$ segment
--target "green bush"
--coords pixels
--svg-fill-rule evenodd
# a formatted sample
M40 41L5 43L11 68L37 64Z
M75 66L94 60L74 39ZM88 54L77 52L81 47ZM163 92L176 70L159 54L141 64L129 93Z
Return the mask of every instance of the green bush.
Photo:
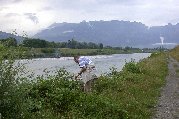
M149 118L152 113L152 109L156 103L157 96L159 96L159 92L161 87L164 83L164 79L167 73L167 66L165 58L165 55L161 54L149 58L144 60L137 64L133 61L126 64L121 72L117 72L115 68L110 69L112 70L111 74L104 76L99 77L97 81L93 84L92 92L88 93L84 93L81 89L81 82L72 80L74 78L68 72L63 69L61 69L55 73L57 74L53 76L47 74L48 77L40 76L35 79L31 80L27 80L26 78L18 78L17 76L19 72L23 69L23 66L20 70L18 66L14 68L14 57L11 53L16 54L11 52L4 47L0 47L0 50L3 54L0 55L0 113L2 118L9 119L20 119L18 118L27 119L57 119L62 118L66 119L73 118L94 119L92 118L103 119L107 119L111 118L116 119L128 119ZM10 58L7 60L4 59L4 55L9 54L7 58Z
M140 67L139 66L136 62L132 61L127 63L126 63L123 69L124 70L125 70L132 73L141 73Z
M18 72L20 72L20 67L16 66L14 66L14 60L8 59L9 60L5 60L1 59L0 62L0 111L2 118L14 118L19 117L21 108L21 100L24 98L21 98L21 94L18 92L19 88L18 86L20 82L20 80L17 76Z
M55 49L51 48L41 48L41 52L44 53L55 53Z
M37 117L41 117L42 119L42 115L40 116L39 113L44 112L50 110L50 111L53 116L58 113L59 118L110 118L112 115L114 119L115 118L119 119L126 118L128 117L126 111L121 109L121 108L108 100L103 100L105 99L101 97L95 94L95 93L91 94L87 94L81 91L81 82L71 80L71 81L66 78L70 79L70 77L68 73L64 70L60 70L56 76L55 77L51 77L51 79L45 80L43 78L39 78L32 86L28 91L27 96L25 100L29 100L30 101L26 103L30 103L28 109L28 113L33 113L38 115ZM47 117L49 115L47 114L43 114ZM30 114L25 114L28 115Z

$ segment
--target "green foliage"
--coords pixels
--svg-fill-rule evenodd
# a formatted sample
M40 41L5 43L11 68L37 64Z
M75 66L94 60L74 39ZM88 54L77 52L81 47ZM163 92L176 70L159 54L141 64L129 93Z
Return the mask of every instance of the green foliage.
M167 73L167 64L166 55L161 53L153 57L151 57L147 59L142 60L141 62L137 64L133 62L131 62L127 63L121 72L116 72L114 68L113 73L109 76L103 76L98 79L93 88L93 92L103 97L107 98L111 101L115 102L121 108L127 112L129 118L134 119L146 119L151 117L154 107L156 104L160 91L160 90L163 85L165 81L164 78L166 77Z
M15 38L10 38L12 37L6 39L2 39L0 40L0 44L1 44L7 47L16 46L17 46L17 42Z
M0 44L1 44L9 49L10 46L11 50L15 50L18 52L15 52L18 57L27 58L40 58L66 56L85 55L104 55L117 54L126 53L137 52L141 52L141 50L140 49L132 48L128 47L127 50L120 47L107 47L109 46L104 47L102 43L96 44L97 43L88 42L90 43L84 42L80 42L73 40L75 39L69 40L67 41L69 42L58 42L58 43L46 41L45 40L29 38L25 34L23 37L24 41L23 39L22 44L17 45L17 43L16 39L12 38L4 39L0 40ZM8 55L4 56L7 57L8 57ZM17 34L16 31L15 34Z
M8 59L4 60L4 56L2 53L0 56L1 57L0 60L0 111L2 118L13 118L20 117L21 104L22 98L21 92L18 92L19 88L18 86L22 80L18 77L18 72L21 72L22 70L22 65L19 64L15 65L14 66L15 61L11 58L14 58L9 56ZM3 50L3 53L6 54L7 50L0 49Z
M75 81L72 80L72 76L69 75L69 73L62 69L57 72L55 76L48 76L48 79L45 80L43 77L39 77L35 80L31 81L23 80L20 82L14 82L16 79L15 78L16 70L12 70L12 68L6 68L13 73L12 77L9 77L10 82L7 82L6 86L4 82L1 86L1 101L0 105L1 109L0 112L3 118L12 118L16 119L21 118L29 119L32 118L37 119L41 118L45 119L52 118L110 118L112 117L117 119L121 119L128 118L127 112L114 103L109 100L99 96L95 94L87 94L81 91L81 82ZM3 74L4 79L1 78L1 81L7 81L7 75L8 74L6 69L5 76Z
M28 90L26 98L28 105L29 105L28 110L28 114L25 115L35 114L38 118L48 117L49 113L44 113L46 114L41 115L41 112L44 112L50 110L51 114L50 112L51 117L68 118L110 118L111 116L114 118L120 119L127 118L128 116L126 111L122 109L117 105L114 104L114 103L107 99L105 101L104 97L101 97L95 94L87 94L82 92L80 87L81 83L81 82L70 80L72 81L68 80L73 78L69 75L65 70L61 69L61 71L60 69L55 77L48 78L50 79L46 80L42 79L44 78L40 78L36 81L38 82L33 83L32 87Z
M41 52L44 53L55 53L55 49L49 48L44 48L46 49L41 49Z
M152 53L150 57L153 58L158 56L162 53L160 52L155 52L153 53Z
M17 119L21 118L28 119L42 119L77 118L91 119L95 118L100 119L107 119L111 118L116 119L138 119L149 118L152 114L152 110L156 102L161 87L164 83L164 79L167 74L167 67L166 56L162 53L143 60L137 64L132 61L126 64L122 72L117 72L115 68L111 69L112 73L107 76L101 76L93 85L92 92L88 93L84 93L81 89L82 82L73 80L73 76L63 69L56 72L56 75L52 76L47 73L47 77L40 76L35 79L31 80L27 80L26 78L19 78L18 73L23 70L20 65L14 65L13 54L16 54L13 52L9 52L8 48L0 45L0 52L2 53L0 57L0 112L2 117L8 119ZM5 60L3 56L8 54L8 60ZM25 49L19 49L20 51Z
M178 62L179 60L179 46L177 46L169 52L169 55L176 59Z
M27 39L23 40L23 46L26 47L41 48L47 48L45 47L52 48L65 48L80 49L101 49L103 48L103 44L102 43L98 44L97 44L90 42L88 43L84 42L80 42L73 40L75 39L69 40L67 41L69 42L57 42L59 43L45 41L45 40L38 39L34 39L26 38Z
M24 47L28 47L39 48L43 48L48 47L48 42L44 40L36 39L32 39L28 38L22 41L24 42L22 43Z
M89 95L82 92L81 92L79 87L75 87L78 86L75 81L55 80L57 81L51 80L44 80L41 82L39 82L31 88L29 93L28 94L31 100L31 105L29 108L29 112L37 114L46 110L50 110L54 113L52 114L58 113L58 115L62 118L110 118L111 116L114 118L127 118L127 115L125 111L121 109L116 105L115 105L107 100L103 100L105 99L94 94ZM37 116L41 116L43 115L39 115Z
M74 49L64 48L60 48L61 57L62 56L68 56L83 55L105 55L116 54L120 54L125 52L123 50L115 49L105 49L107 48L103 49Z
M126 63L123 69L124 70L125 70L132 73L141 73L140 67L139 66L135 61L131 61L131 62Z

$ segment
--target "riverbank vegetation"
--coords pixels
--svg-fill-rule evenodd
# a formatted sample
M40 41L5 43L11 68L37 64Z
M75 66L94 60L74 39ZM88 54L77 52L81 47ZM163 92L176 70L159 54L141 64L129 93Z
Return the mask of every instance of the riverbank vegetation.
M59 43L51 42L39 39L34 39L26 38L22 41L17 42L16 39L12 38L8 38L6 39L0 39L0 44L13 50L18 51L15 53L19 53L19 55L21 55L23 51L23 58L42 58L63 57L67 57L77 55L101 55L120 54L135 53L150 52L154 52L160 50L159 48L151 49L146 48L142 49L129 47L117 47L103 46L102 42L98 44L90 42L88 43L84 42L80 42L73 40L75 39L70 40L67 42L57 42Z
M171 50L169 54L178 61L179 61L179 46L175 47L175 48Z
M160 90L164 83L164 79L167 74L167 66L166 55L162 53L153 54L148 58L143 60L137 64L132 61L126 64L121 72L117 72L113 67L110 74L100 77L93 85L92 92L88 93L82 92L80 87L82 82L71 80L74 76L69 75L69 73L62 69L57 72L56 75L52 76L48 75L48 79L44 80L43 76L40 76L35 79L28 81L26 77L18 76L19 72L23 71L23 65L13 66L14 61L13 57L16 51L10 51L2 46L0 52L4 53L0 55L0 112L1 118L9 119L13 118L14 119L24 118L25 119L55 119L62 118L66 119L73 118L77 119L79 118L90 119L94 118L103 119L107 118L120 119L147 119L152 115L153 109L156 103ZM6 58L9 60L4 60L4 55L8 54Z

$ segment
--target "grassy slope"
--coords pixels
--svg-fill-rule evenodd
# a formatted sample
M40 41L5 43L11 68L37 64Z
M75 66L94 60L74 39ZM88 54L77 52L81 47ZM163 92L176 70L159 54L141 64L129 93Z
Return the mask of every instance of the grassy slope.
M82 55L102 55L117 54L125 53L129 53L131 52L127 51L126 52L123 50L107 49L74 49L64 48L60 48L60 52L62 56L67 56Z
M176 47L170 51L170 55L178 61L179 61L179 46Z
M53 87L53 91L51 93L55 96L46 96L50 98L46 100L50 103L42 102L46 105L52 105L49 107L42 108L46 110L49 109L53 112L56 112L58 116L55 117L63 118L61 117L68 118L112 118L121 119L125 118L136 119L148 119L152 115L153 109L157 101L160 92L160 88L164 85L164 79L167 73L167 67L166 58L164 54L156 54L158 55L153 55L149 58L144 60L138 64L132 63L127 64L123 71L119 72L113 71L113 74L110 76L106 76L100 77L98 81L94 85L92 93L88 94L84 94L84 93L68 89L68 84L64 91ZM53 85L53 82L47 83L47 88L49 85ZM42 100L45 98L40 98L37 100ZM41 83L37 85L42 86L43 87ZM51 116L54 118L54 114ZM35 95L40 95L39 93ZM31 90L32 92L35 90Z
M59 48L59 52L56 52L60 54L59 55L63 57L65 56L69 57L67 56L83 55L105 55L116 54L127 53L131 53L131 51L127 51L114 49L77 49L63 48ZM22 53L23 51L24 53L24 57L21 58L29 58L50 57L55 57L55 53L57 49L51 48L32 48L32 49L24 47L21 47L21 49L17 47L18 48L11 48L15 50L16 50L20 49ZM133 51L136 52L140 52L138 51Z
M109 77L101 77L100 80L96 86L96 89L100 96L108 97L113 102L118 105L120 105L121 109L127 110L126 111L130 118L135 119L144 119L149 118L152 114L152 110L155 104L156 104L157 98L159 95L160 89L162 85L163 87L164 81L165 83L164 79L167 73L167 67L165 55L162 54L157 56L152 56L151 58L144 60L135 66L140 69L138 73L134 73L130 72L125 69L121 72L116 74L110 79L107 78ZM134 67L132 71L136 70Z
M38 119L43 118L43 119L72 118L82 118L95 119L93 118L102 119L106 118L121 119L148 119L152 114L153 108L156 103L160 90L164 83L164 79L167 73L167 63L166 58L164 54L154 54L149 58L144 60L137 64L132 62L125 65L123 71L117 73L114 69L110 76L101 76L95 84L91 93L87 94L80 91L79 82L73 81L68 81L70 78L66 72L62 71L58 72L58 76L51 77L50 76L48 80L44 80L43 77L39 77L36 82L25 81L20 84L16 84L10 83L7 87L11 86L13 88L9 88L8 96L4 96L2 103L0 103L0 112L3 117L8 118L19 118L32 119L30 118ZM6 82L8 74L11 69L4 67L3 73L5 77L2 80ZM5 95L7 91L4 94L2 91L1 95ZM3 88L3 82L0 86ZM12 71L12 76L14 74Z
M179 46L176 47L169 52L170 56L171 56L179 62ZM177 76L179 77L179 69L176 63L174 66L176 69Z

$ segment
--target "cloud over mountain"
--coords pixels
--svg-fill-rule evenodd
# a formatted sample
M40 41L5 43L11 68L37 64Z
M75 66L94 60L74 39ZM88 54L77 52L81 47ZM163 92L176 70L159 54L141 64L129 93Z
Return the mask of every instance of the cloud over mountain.
M89 21L110 20L117 19L115 20L134 21L141 22L149 26L153 26L166 25L169 23L175 24L179 22L179 16L178 18L179 8L179 1L177 0L137 0L0 0L0 26L1 30L8 32L12 32L12 29L16 29L20 31L26 31L30 35L34 34L40 30L44 29L51 24L55 22L61 22L78 23L83 20ZM4 17L8 15L10 17Z

